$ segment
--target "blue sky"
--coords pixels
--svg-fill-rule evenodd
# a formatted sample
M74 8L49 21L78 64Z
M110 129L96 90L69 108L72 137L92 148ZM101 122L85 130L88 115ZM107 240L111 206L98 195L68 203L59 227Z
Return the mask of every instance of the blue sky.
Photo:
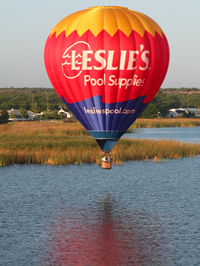
M110 5L124 6L130 9L139 11L149 16L159 24L165 33L169 43L170 49L170 63L167 75L162 85L162 88L174 87L195 87L200 88L200 18L199 14L200 8L200 0L119 0L115 1L109 0L103 0L99 1L95 0L36 0L32 1L28 0L7 0L0 3L0 74L0 88L7 87L52 87L45 70L43 58L44 48L47 37L53 27L63 18L72 13L92 6L105 5L112 6Z

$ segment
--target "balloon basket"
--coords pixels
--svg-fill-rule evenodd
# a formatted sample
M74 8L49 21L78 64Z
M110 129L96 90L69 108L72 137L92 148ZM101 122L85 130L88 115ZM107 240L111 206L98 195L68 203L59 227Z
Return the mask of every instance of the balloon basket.
M111 169L111 161L110 163L108 162L102 162L102 169Z
M110 152L104 152L104 155L101 161L102 169L111 169L112 162L112 158Z

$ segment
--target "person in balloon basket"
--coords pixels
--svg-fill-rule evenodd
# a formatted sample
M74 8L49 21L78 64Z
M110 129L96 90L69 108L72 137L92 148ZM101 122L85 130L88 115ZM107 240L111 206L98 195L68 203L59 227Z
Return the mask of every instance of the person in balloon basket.
M107 162L109 162L110 164L111 160L111 156L109 154L107 157Z
M110 163L111 161L111 156L109 154L108 156L104 155L104 157L102 159L103 162L107 162Z
M103 162L107 162L107 158L104 154L104 157L102 159Z

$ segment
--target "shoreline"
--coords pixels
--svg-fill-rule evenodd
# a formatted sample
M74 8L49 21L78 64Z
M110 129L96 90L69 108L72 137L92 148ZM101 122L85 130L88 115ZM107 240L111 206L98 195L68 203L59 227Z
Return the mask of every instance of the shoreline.
M78 122L72 123L45 123L31 122L14 122L12 123L0 125L0 166L16 164L47 164L51 165L68 164L96 163L100 166L103 153L96 142ZM178 141L168 140L129 139L124 138L119 140L115 147L112 149L113 164L121 164L126 161L132 161L137 160L161 162L165 159L173 159L196 156L200 154L200 144L196 143L182 143ZM140 122L144 123L144 119ZM146 123L153 121L145 121Z

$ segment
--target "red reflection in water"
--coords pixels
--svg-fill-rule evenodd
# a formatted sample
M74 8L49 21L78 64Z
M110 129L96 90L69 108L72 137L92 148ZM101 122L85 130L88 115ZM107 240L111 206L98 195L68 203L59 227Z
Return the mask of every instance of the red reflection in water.
M112 213L112 207L109 201L104 203L98 217L91 221L90 217L82 215L74 217L63 218L51 228L51 239L48 244L48 252L47 259L50 265L99 265L104 266L121 265L119 266L128 265L137 265L144 264L147 258L148 250L152 244L148 239L149 238L146 234L147 239L146 240L142 234L137 231L138 225L129 224L129 222L120 222L119 217L114 219Z

